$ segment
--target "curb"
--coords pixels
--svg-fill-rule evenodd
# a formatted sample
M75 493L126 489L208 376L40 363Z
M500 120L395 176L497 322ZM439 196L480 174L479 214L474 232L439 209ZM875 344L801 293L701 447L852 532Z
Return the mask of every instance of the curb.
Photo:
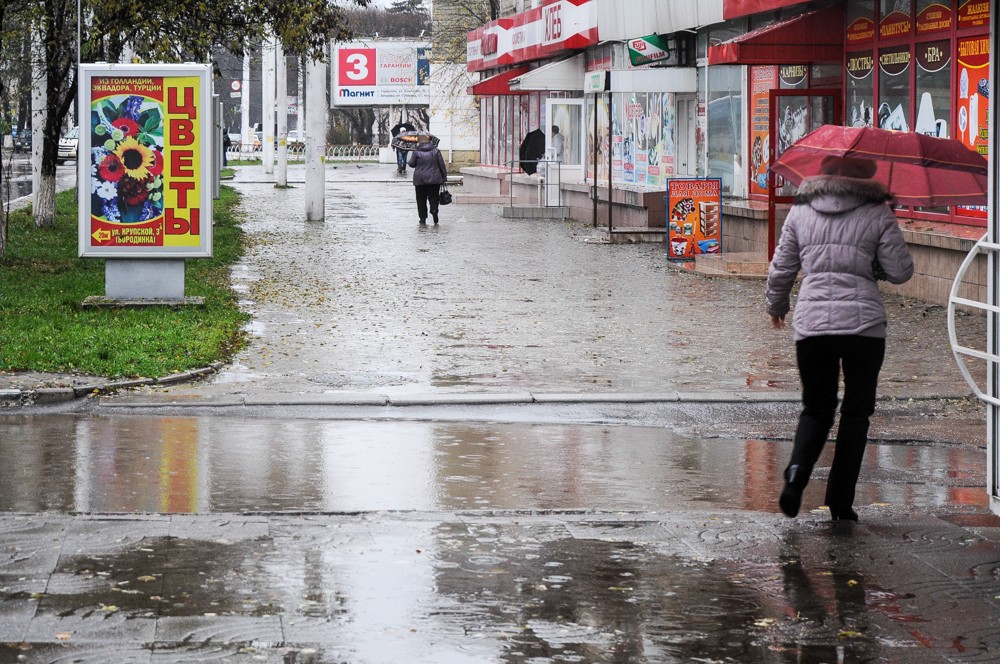
M30 390L10 389L0 389L0 407L44 405L63 403L87 397L107 395L125 389L151 385L168 385L196 380L218 372L225 365L221 362L215 362L207 367L171 374L158 378L146 378L112 381L102 384L89 384L71 387L39 388Z
M394 397L386 394L345 392L310 395L277 393L265 396L203 397L179 400L170 396L156 397L137 395L117 401L99 403L103 408L202 408L288 406L385 407L474 406L563 405L685 403L689 404L776 403L800 403L801 395L798 391L755 392L751 393L726 390L682 391L668 390L655 393L635 393L507 392L427 393ZM155 378L144 378L70 387L38 388L30 390L0 389L0 408L58 404L86 398L106 396L131 388L156 385L164 386L196 381L218 372L226 365L220 361L208 366ZM964 400L975 396L970 393L907 397L888 394L877 397L879 402Z

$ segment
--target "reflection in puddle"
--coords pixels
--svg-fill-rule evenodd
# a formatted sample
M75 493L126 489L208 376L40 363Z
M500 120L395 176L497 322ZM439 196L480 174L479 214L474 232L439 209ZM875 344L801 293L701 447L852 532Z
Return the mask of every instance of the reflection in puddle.
M207 417L89 417L50 416L0 417L0 458L4 459L5 480L0 487L0 511L172 512L429 510L452 509L580 509L668 511L695 506L773 512L788 444L752 440L696 439L658 428L579 425L341 421ZM858 506L880 503L921 507L951 504L985 505L981 450L958 445L869 445L858 494ZM831 445L803 499L806 510L820 506Z

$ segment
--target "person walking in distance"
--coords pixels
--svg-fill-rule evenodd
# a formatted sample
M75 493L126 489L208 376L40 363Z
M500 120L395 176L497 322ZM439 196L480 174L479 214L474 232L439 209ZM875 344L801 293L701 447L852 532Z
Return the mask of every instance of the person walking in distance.
M840 375L843 371L844 390L832 464L824 497L833 520L859 520L852 506L869 431L869 419L875 410L877 380L885 355L887 320L877 279L900 285L911 278L915 266L890 205L892 198L883 185L873 180L877 165L871 160L829 156L821 164L821 175L803 179L788 215L768 273L766 288L766 308L772 328L782 330L790 305L790 293L798 272L803 274L794 314L794 334L803 405L794 437L791 458L784 472L784 485L778 504L788 518L798 515L803 493L835 419Z
M428 206L435 225L439 223L439 197L441 184L447 184L447 169L442 155L438 148L428 142L420 145L411 152L408 161L409 166L414 169L413 182L415 189L418 215L420 224L425 225L427 220Z
M404 132L415 131L415 128L412 124L400 117L400 121L390 130L392 138L396 138L399 134ZM397 173L401 175L405 175L406 169L406 151L396 147L397 165Z

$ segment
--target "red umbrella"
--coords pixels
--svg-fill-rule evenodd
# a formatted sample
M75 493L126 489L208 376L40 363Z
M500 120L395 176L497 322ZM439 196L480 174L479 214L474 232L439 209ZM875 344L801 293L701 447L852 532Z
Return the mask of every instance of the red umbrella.
M771 167L774 172L797 185L806 177L820 174L821 161L827 156L863 158L875 161L878 169L873 179L883 183L899 204L928 207L954 205L986 205L988 161L959 140L935 137L913 132L890 131L876 128L823 125L786 149Z

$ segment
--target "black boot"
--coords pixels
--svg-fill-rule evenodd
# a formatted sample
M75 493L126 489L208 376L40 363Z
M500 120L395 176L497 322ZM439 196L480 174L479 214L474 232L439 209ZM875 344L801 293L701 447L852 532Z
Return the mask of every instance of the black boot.
M808 474L803 468L798 465L790 465L785 472L785 484L780 496L779 501L782 512L788 517L794 517L798 514L801 504L802 493L808 481Z
M839 508L830 507L831 520L836 521L849 521L858 522L859 518L858 514L851 507Z

